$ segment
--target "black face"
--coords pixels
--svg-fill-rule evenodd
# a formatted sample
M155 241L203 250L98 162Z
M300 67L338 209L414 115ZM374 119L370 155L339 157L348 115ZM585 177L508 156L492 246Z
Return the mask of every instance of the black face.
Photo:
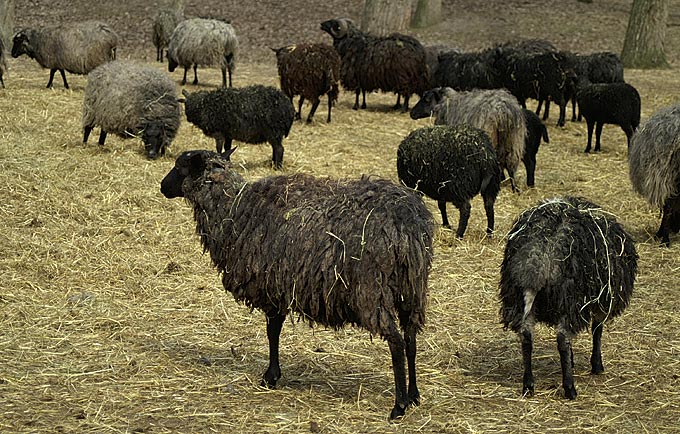
M11 53L13 58L16 58L23 54L28 53L28 38L26 34L22 32L18 32L13 39L13 45Z
M142 139L144 143L146 153L148 158L153 159L157 158L160 155L164 155L165 151L166 143L165 133L162 127L159 123L150 123L144 130L142 134Z
M334 38L335 38L339 36L340 29L340 25L338 21L339 20L333 19L332 20L328 20L321 23L320 28L324 31L330 35Z
M424 94L416 105L411 109L410 115L412 119L418 119L425 118L431 116L436 105L441 101L443 89L439 88L435 88L428 91Z
M166 198L184 197L184 193L182 187L186 178L198 178L205 170L208 159L212 156L216 156L214 152L198 150L199 151L186 151L179 155L176 160L175 165L164 178L161 183L161 191Z
M179 66L178 62L173 59L169 57L167 57L168 61L168 71L170 72L174 72L178 65Z

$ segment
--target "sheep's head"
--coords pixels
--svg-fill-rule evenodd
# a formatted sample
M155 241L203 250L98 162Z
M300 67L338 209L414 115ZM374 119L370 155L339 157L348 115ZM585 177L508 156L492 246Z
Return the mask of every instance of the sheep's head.
M166 55L166 56L168 60L168 71L170 72L174 72L175 70L179 65L176 59L170 55L170 54L169 50Z
M333 37L333 40L342 39L348 36L350 29L355 29L356 27L354 23L351 19L345 18L338 18L325 21L321 23L321 29Z
M220 155L214 152L205 150L196 150L184 152L177 157L175 165L164 178L161 183L161 191L166 198L185 197L185 188L190 188L191 184L204 175L206 171L211 171L208 175L214 178L219 176L219 172L224 173L226 168L230 166L228 160L230 156L237 148L233 148ZM212 182L218 179L211 179ZM214 177L212 172L215 172Z
M29 38L25 30L21 30L15 34L13 38L13 45L12 49L11 54L13 58L17 58L23 54L27 54L32 57L31 55L32 51L30 44Z
M436 111L436 107L441 103L446 96L446 88L440 88L435 88L425 92L416 105L411 109L410 115L413 120L429 117Z
M144 144L147 157L151 159L155 159L160 155L164 155L166 147L169 145L167 134L162 122L158 121L154 121L147 124L142 132L142 140Z

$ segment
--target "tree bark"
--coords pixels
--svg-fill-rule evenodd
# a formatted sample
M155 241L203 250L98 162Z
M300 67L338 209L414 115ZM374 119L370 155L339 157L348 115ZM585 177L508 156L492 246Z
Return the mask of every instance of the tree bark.
M668 67L664 49L668 16L668 0L634 0L633 2L621 57L624 67L637 68L657 68Z
M442 7L441 0L416 0L416 7L411 23L411 27L421 28L430 26L442 21L441 13Z
M4 46L6 50L11 50L14 30L14 0L0 0L0 36L3 40Z
M410 23L411 13L411 0L366 0L365 2L362 23L361 27L363 31L383 36L395 32L403 32L408 29Z

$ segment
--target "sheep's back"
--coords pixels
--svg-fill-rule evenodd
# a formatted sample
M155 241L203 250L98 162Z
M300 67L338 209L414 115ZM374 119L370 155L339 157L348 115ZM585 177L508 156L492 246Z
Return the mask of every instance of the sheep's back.
M188 68L195 64L202 66L220 65L220 67L226 67L229 62L228 56L232 54L231 63L233 68L233 59L236 55L238 50L238 40L233 27L229 24L220 20L210 19L194 18L181 21L174 30L169 42L168 55L183 67Z
M98 21L86 21L78 23L69 24L41 29L31 34L31 43L36 51L36 59L43 67L62 69L75 74L87 74L99 65L114 59L119 36L106 24Z
M675 105L660 110L650 117L633 135L628 152L629 166L629 174L633 188L652 205L661 208L668 198L675 197L680 193L680 105Z
M362 90L369 91L378 90L392 92L421 94L426 90L428 75L425 51L422 45L414 38L399 34L394 34L383 38L374 38L366 46L362 56L359 68L359 84Z
M337 87L340 77L340 69L341 61L339 56L333 47L323 44L299 44L290 51L282 55L281 59L277 59L277 64L282 90L288 96L300 95L307 99L313 100Z
M639 125L640 119L641 101L639 93L634 87L626 83L618 82L616 83L596 83L585 86L578 91L578 100L580 112L587 120L591 118L606 123L618 124L622 126L629 125L635 128Z

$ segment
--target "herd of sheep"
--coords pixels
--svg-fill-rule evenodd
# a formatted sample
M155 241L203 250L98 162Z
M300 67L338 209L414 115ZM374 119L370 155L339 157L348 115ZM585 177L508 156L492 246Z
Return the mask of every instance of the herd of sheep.
M275 50L281 89L268 86L231 87L239 44L233 25L216 19L186 18L180 8L158 12L152 29L157 61L167 60L170 73L178 66L184 68L182 86L191 67L197 84L197 66L217 65L223 74L220 89L177 94L177 85L166 72L115 58L118 36L106 23L91 21L73 25L20 30L14 37L11 56L27 55L50 71L49 88L57 70L68 88L65 72L88 75L82 110L83 139L86 143L93 128L100 127L99 145L103 145L107 134L141 138L150 159L164 154L177 134L183 110L187 120L216 141L216 152L201 150L182 152L160 186L166 198L184 197L193 207L197 234L235 299L266 314L270 356L261 384L272 388L280 377L279 336L286 315L293 312L310 322L337 329L352 324L386 340L391 353L396 395L390 419L402 416L408 407L420 403L416 377L416 335L424 325L428 276L433 254L434 220L420 195L437 200L444 226L450 227L445 206L451 202L460 212L456 237L464 237L473 197L482 195L489 234L494 232L494 204L506 172L514 191L520 191L513 178L521 160L527 169L527 186L533 186L536 157L541 140L548 142L548 132L539 115L525 108L527 98L538 100L547 120L550 101L561 107L558 125L564 125L568 100L588 124L587 152L599 150L603 124L619 124L628 138L630 177L634 189L664 213L657 236L665 246L680 226L680 105L661 110L640 127L640 97L635 88L624 82L621 61L612 53L578 55L560 51L547 41L535 40L500 44L482 51L465 53L444 47L425 47L415 38L397 33L383 38L362 32L350 19L338 18L320 23L320 29L332 37L333 45L300 43ZM500 274L501 318L506 327L520 334L524 367L523 394L535 391L531 359L535 322L556 326L565 397L575 399L571 338L590 326L593 338L592 373L602 373L601 339L604 322L624 311L632 294L638 258L632 238L610 214L584 198L564 197L545 200L520 214L509 232ZM408 111L412 95L421 97L409 113L413 119L433 117L435 125L414 130L398 145L397 174L403 185L372 178L341 180L297 174L272 176L249 183L229 162L233 141L271 144L273 169L283 168L283 141L301 112L305 99L313 104L306 123L311 123L322 96L328 96L328 123L341 86L355 94L354 110L366 107L366 93L378 91L398 94L395 108ZM5 49L0 40L0 83L4 87ZM299 96L297 111L292 103Z

